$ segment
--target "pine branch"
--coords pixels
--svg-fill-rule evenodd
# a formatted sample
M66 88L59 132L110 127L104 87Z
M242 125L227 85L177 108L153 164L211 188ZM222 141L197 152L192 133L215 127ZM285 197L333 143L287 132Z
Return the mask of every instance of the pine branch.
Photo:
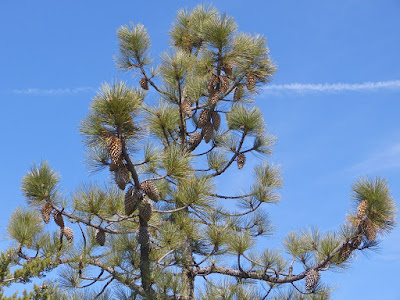
M214 143L213 145L210 149L205 152L198 154L192 154L192 156L196 157L203 156L211 152L216 146Z
M290 283L301 280L307 275L307 271L312 270L323 270L328 265L330 261L336 254L340 252L343 247L348 243L344 242L333 250L326 258L312 267L297 275L288 274L284 277L279 277L279 273L275 276L268 275L264 273L262 274L256 271L251 271L245 272L242 270L237 270L229 268L224 267L220 267L213 265L208 267L204 267L200 268L195 271L195 276L205 276L211 274L221 274L231 276L238 278L251 279L261 280L266 282L278 284Z
M125 230L127 231L120 231L109 229L93 223L89 220L85 220L81 218L75 216L69 213L65 212L65 210L59 208L54 205L52 205L53 209L58 212L61 213L70 219L75 221L79 223L82 223L93 228L98 229L104 230L104 232L112 234L120 234L133 233L136 231ZM113 222L117 222L118 221L111 221ZM104 219L110 221L109 219ZM129 219L129 217L125 218L128 219Z
M138 67L140 68L141 72L146 79L154 89L158 92L163 95L164 95L168 96L167 95L169 94L164 91L163 91L159 88L157 86L146 73L142 64L139 64Z
M249 194L236 196L228 196L216 194L209 194L209 196L215 197L223 199L240 199L249 197L253 196L253 194Z
M80 288L86 288L102 280L101 276L104 274L105 270L101 268L100 273L97 277L82 277L80 274L80 279L87 280L91 280L93 281L83 286L79 287ZM106 280L111 277L113 276L111 275L107 275L104 280Z
M245 137L247 133L245 130L244 130L238 146L234 154L231 159L226 165L224 168L212 174L208 175L208 177L215 177L225 172L237 157L239 152L240 152L241 148L243 145Z
M181 211L186 209L191 205L189 204L186 205L182 207L180 207L176 209L164 211L162 210L153 209L152 211L158 213L172 213Z
M269 295L273 288L273 285L271 285L266 294L262 299L263 300L267 299L268 295Z
M99 297L103 294L107 287L115 278L113 276L104 286L102 289L93 299L98 299L98 297Z
M186 124L184 120L184 117L181 104L182 104L182 94L181 83L179 78L177 78L178 88L178 92L179 96L178 101L179 112L180 120L179 129L180 127L181 143L181 147L183 150L186 144Z
M106 266L106 265L102 263L97 260L91 260L90 263L91 264L95 266L99 267L107 272L112 275L117 280L124 285L128 287L140 295L144 297L148 297L148 294L142 286L137 285L133 282L134 281L129 279L129 277L124 277L124 275L117 272L114 268Z
M81 276L80 278L84 280L90 280L95 282L100 281L105 281L114 276L110 275L109 275L105 277L101 277L104 272L104 270L101 270L100 274L96 277L87 277ZM89 283L92 284L94 283ZM86 287L88 286L83 286ZM83 288L82 286L81 288Z

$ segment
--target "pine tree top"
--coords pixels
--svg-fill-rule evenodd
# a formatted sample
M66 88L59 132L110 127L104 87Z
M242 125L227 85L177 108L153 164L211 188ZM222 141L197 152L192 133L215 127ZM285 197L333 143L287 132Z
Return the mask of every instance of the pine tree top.
M378 244L380 235L394 229L396 209L385 180L379 179L362 179L354 185L352 197L357 209L361 202L366 203L363 214L351 213L347 222L334 232L322 233L315 228L290 232L283 242L283 251L263 248L257 243L274 231L266 210L269 204L278 202L282 179L279 166L268 163L266 159L271 152L276 139L267 131L262 113L253 100L275 73L276 67L270 57L265 37L240 32L233 18L218 12L211 6L198 6L192 10L180 10L170 31L170 48L162 53L159 65L152 57L150 37L143 24L121 26L117 32L119 52L116 58L116 67L137 77L137 86L132 87L123 82L105 83L94 97L88 114L79 127L84 138L89 168L111 178L108 185L90 184L79 186L70 197L60 195L59 177L45 162L32 168L23 179L22 190L30 208L16 210L11 218L7 233L17 242L17 247L2 253L0 261L1 287L16 282L26 282L59 267L62 285L76 290L87 287L89 292L84 296L77 292L76 297L106 298L110 297L152 299L267 299L327 299L331 289L320 282L320 274L327 270L346 267L355 252L373 248ZM236 191L232 184L219 179L229 172L242 172L254 165L253 178L242 177L248 187L243 191ZM59 228L51 234L43 228L39 211L44 203L50 205L45 212L55 216ZM67 297L54 284L34 288L33 297ZM237 204L237 209L221 204L227 201ZM251 164L245 161L253 154L259 154ZM198 278L206 279L204 287L198 288ZM151 105L150 97L157 97L159 104ZM92 291L91 285L102 287L98 293ZM121 290L111 290L111 282ZM230 194L223 194L220 190L230 190Z

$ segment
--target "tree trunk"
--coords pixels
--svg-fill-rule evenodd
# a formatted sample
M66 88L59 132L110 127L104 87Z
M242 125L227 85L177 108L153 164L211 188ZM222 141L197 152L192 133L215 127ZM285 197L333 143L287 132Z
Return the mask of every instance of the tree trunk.
M185 247L183 252L184 260L182 273L183 277L186 282L186 284L183 292L182 293L183 299L188 300L194 299L194 278L195 278L193 274L193 261L191 241L190 237L186 237L186 239L184 247Z

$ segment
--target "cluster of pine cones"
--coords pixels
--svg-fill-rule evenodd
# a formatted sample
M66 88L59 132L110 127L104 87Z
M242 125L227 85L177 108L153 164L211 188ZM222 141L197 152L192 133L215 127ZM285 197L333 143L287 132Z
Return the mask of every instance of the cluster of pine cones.
M368 204L367 200L362 200L359 204L357 208L357 217L359 220L361 230L369 241L374 242L376 239L377 230L374 225L372 221L370 219L368 215Z
M48 201L46 199L46 202L42 204L41 209L41 213L43 221L47 224L50 222L51 215L52 213L53 212L53 217L54 220L56 224L60 227L62 236L63 236L70 242L72 242L74 237L74 233L72 229L69 227L65 226L63 217L62 212L57 211L53 211L53 210L52 204Z
M228 91L230 86L230 78L232 78L233 66L228 62L224 62L221 68L225 75L220 75L212 74L208 82L207 87L209 95L209 103L210 109L204 108L199 114L197 127L202 130L199 132L194 132L190 137L188 141L189 150L192 151L200 144L203 139L206 143L210 142L214 134L214 130L218 132L221 122L221 116L215 109L215 108L221 98L222 99ZM192 103L187 100L187 95L186 88L184 88L180 105L182 111L186 117L192 117ZM258 78L253 72L246 73L245 84L246 88L251 92L255 89ZM117 168L115 174L117 184L123 189L125 189L127 173L124 169L118 170ZM240 84L235 88L233 100L238 101L241 99L244 93L244 86ZM245 155L242 153L237 154L237 163L238 169L242 169L245 163L246 159ZM147 77L143 77L139 81L140 86L145 90L149 89ZM110 156L113 158L111 154L115 152L115 158L119 157L121 155L110 147Z
M151 180L146 180L141 183L139 188L132 185L130 185L125 194L124 201L125 215L130 216L137 208L140 217L144 222L148 222L150 220L152 213L152 204L150 200L157 202L160 198L160 194L157 188ZM123 162L122 153L122 144L120 139L114 136L109 136L108 139L109 155L111 160L110 171L115 172L115 181L121 190L125 190L126 186L130 181L129 171ZM140 226L137 235L137 239L140 244L147 244L149 241L149 232L147 227ZM104 245L105 237L104 231L98 230L96 233L96 240L100 245Z
M122 142L120 138L112 135L108 133L105 133L108 146L109 154L111 161L109 168L111 172L114 172L114 178L116 183L121 190L125 190L126 185L130 182L130 175L128 170L126 166L123 161L122 154Z
M230 86L230 80L233 70L232 65L228 63L224 63L222 69L225 74L218 76L212 73L207 85L209 96L209 104L210 108L204 108L200 113L198 119L197 126L202 132L194 132L190 137L188 141L189 150L192 151L201 143L202 139L208 144L214 135L214 130L218 132L221 122L221 117L219 113L215 108L219 100L223 98L228 91ZM246 86L249 91L253 91L256 85L257 78L254 73L251 72L246 75ZM238 85L234 91L234 101L239 101L242 97L244 93L244 89L243 85ZM187 116L191 116L191 103L186 100L182 102L181 107ZM237 158L237 163L238 169L242 169L245 163L246 159L245 155L242 153L238 153Z

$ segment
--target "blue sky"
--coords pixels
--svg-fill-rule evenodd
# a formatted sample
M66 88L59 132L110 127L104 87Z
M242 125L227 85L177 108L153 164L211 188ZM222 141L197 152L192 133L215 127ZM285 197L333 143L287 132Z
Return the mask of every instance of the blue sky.
M398 53L400 46L400 2L395 0L370 1L366 0L308 1L211 1L220 11L235 17L241 31L264 34L267 38L271 56L278 66L278 71L271 83L255 101L261 107L269 131L279 138L270 161L281 165L284 179L281 203L267 208L277 230L274 236L265 243L266 247L277 247L288 231L312 225L318 226L323 230L333 230L339 227L351 207L349 199L352 183L360 176L381 176L387 179L397 204L400 205L400 127L398 114L400 110L400 59ZM47 160L62 176L63 189L70 191L81 182L91 180L84 165L84 150L78 130L79 123L88 112L89 103L101 83L119 78L127 80L129 84L137 84L137 80L115 70L113 58L117 53L116 29L132 21L146 26L152 39L152 53L155 58L168 47L168 31L178 9L184 7L190 8L202 2L192 1L120 1L11 1L2 3L0 11L0 73L0 118L3 130L0 154L3 159L0 186L2 193L2 209L0 213L1 250L8 245L5 228L12 211L24 202L20 190L21 179L33 162ZM399 299L396 272L400 265L400 229L396 228L391 234L383 239L379 253L359 254L350 269L343 273L324 273L322 279L337 287L332 299ZM246 178L254 161L250 159L247 167L225 178L226 185L246 186Z

